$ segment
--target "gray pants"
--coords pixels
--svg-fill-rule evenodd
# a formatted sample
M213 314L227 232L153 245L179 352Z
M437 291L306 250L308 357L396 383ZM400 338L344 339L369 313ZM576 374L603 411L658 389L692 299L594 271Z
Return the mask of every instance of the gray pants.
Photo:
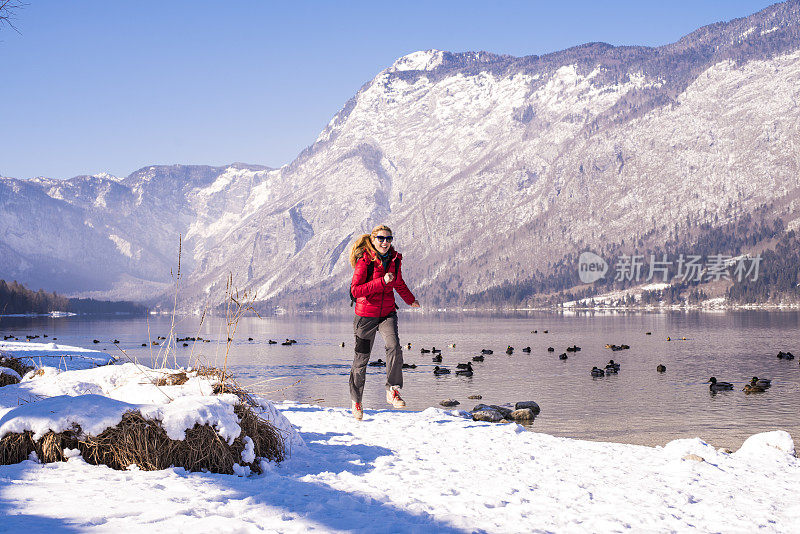
M397 315L395 311L386 317L362 317L358 316L354 317L355 351L354 359L351 369L349 382L351 399L356 402L362 402L367 366L376 333L379 330L385 341L387 377L386 386L387 391L394 385L402 389L403 381L402 370L403 360L402 351L398 336Z

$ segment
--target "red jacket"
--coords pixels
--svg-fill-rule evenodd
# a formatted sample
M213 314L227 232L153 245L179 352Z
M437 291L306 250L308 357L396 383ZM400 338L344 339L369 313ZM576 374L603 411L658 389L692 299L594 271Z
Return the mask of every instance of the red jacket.
M385 317L397 308L394 295L395 290L408 305L412 304L416 299L406 285L401 273L402 269L401 255L391 248L390 252L391 259L385 271L380 260L367 252L360 258L356 264L351 284L351 293L356 299L355 314L362 317ZM374 268L371 280L366 280L368 263L374 261ZM383 278L386 272L395 273L395 279L387 285Z

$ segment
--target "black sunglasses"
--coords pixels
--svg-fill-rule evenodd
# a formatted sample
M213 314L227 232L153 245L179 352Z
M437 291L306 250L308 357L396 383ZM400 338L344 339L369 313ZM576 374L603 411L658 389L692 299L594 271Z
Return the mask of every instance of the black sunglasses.
M381 242L385 241L391 243L393 239L393 236L387 236L377 235L375 236L374 236L377 241Z

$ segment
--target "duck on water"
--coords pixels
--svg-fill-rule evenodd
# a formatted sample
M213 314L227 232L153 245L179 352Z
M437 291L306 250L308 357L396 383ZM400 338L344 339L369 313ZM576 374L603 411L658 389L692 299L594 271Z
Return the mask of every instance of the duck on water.
M713 376L705 383L709 383L709 390L713 392L719 391L730 390L734 387L732 383L726 382L720 382Z

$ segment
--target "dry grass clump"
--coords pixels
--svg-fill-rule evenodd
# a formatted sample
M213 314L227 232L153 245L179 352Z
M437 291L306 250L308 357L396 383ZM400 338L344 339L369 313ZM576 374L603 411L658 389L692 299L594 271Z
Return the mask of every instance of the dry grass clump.
M34 366L28 366L24 365L20 359L11 356L0 354L0 367L4 367L9 368L17 372L20 376L24 376L26 373L35 368Z
M0 440L0 465L8 465L18 463L28 459L31 452L35 452L40 461L46 463L66 460L64 449L72 449L79 448L78 429L59 433L49 432L37 441L33 441L32 432L28 431L21 434L9 434Z
M163 376L157 379L154 383L158 386L167 386L182 385L186 383L189 378L185 372L182 371L178 373L171 373Z
M159 421L146 419L137 411L126 412L118 425L107 429L97 436L80 436L80 429L57 434L50 432L37 442L33 441L30 432L6 435L0 442L0 464L18 463L28 458L30 452L35 451L41 462L65 461L63 450L67 448L79 449L85 461L95 465L104 465L121 471L134 464L143 470L161 470L172 466L185 468L190 471L208 471L216 473L233 474L233 464L248 465L253 472L261 473L259 462L247 464L240 457L245 448L245 436L253 439L255 456L277 462L285 459L285 450L282 436L270 423L260 418L245 404L237 404L233 409L240 419L241 433L230 445L209 425L198 425L186 431L185 440L171 440Z
M20 380L15 376L10 374L2 373L0 376L0 388L5 386L14 384L19 383Z
M212 387L212 391L216 396L225 393L230 393L235 395L239 398L241 402L251 406L258 406L258 402L253 397L246 389L238 384L232 374L216 367L210 366L201 366L196 372L197 376L206 378L213 383Z

